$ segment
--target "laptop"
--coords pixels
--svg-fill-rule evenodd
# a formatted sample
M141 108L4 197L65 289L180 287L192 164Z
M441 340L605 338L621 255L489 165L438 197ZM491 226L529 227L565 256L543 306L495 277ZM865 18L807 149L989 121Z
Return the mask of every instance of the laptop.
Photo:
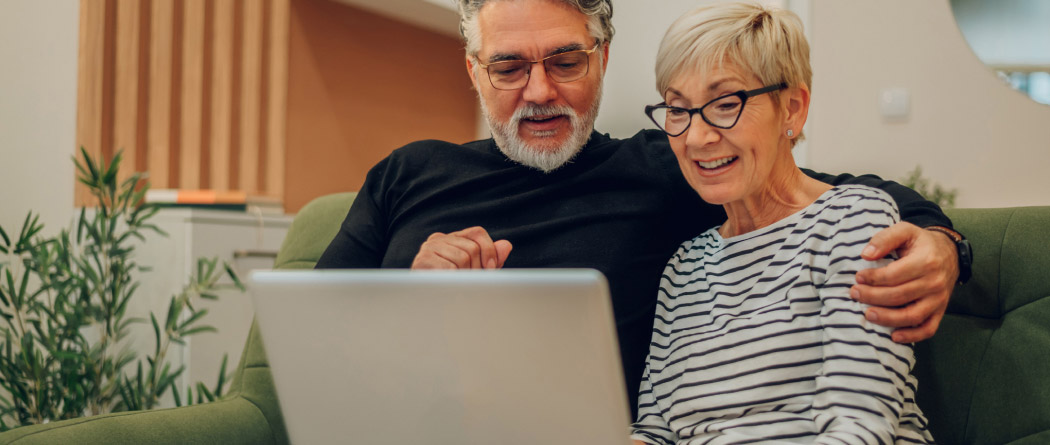
M249 279L258 320L290 440L297 444L361 443L376 444L628 444L630 421L610 299L605 278L595 270L539 270L463 271L357 270L299 271L256 271Z

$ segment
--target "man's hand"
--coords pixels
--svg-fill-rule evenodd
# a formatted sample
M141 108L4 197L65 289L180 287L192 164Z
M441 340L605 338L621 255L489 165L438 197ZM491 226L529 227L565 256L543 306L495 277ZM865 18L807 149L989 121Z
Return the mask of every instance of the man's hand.
M956 246L943 234L922 229L910 223L902 222L878 232L864 249L862 257L867 260L877 260L896 250L900 256L898 260L884 267L862 270L856 274L857 284L851 288L851 298L871 306L865 313L867 319L880 325L899 328L892 333L893 341L900 343L915 342L931 338L936 331L947 307L949 298L959 274Z
M431 234L421 247L412 264L411 269L497 269L502 268L512 248L511 242L504 240L493 241L485 229L481 227L473 227L448 234L438 233Z

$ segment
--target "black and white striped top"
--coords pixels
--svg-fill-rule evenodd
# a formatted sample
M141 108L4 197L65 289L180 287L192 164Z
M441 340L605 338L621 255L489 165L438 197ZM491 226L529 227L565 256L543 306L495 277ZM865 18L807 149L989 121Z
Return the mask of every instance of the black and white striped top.
M910 372L915 360L911 346L892 342L889 329L864 320L864 306L848 297L857 271L887 264L889 259L869 263L859 255L873 234L899 220L896 205L885 192L862 186L839 186L828 191L810 206L767 227L725 240L713 229L683 244L668 264L662 277L651 345L639 398L639 417L633 428L633 438L649 443L712 444L768 442L873 444L934 442L914 398L917 382Z

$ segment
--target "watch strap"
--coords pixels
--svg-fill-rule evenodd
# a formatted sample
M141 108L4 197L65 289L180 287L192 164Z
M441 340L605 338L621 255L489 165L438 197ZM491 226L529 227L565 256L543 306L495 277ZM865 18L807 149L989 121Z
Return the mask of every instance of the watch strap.
M929 226L924 229L938 232L945 235L955 244L957 251L957 258L959 271L958 284L966 284L972 275L972 247L966 238L960 233L948 228L940 226Z

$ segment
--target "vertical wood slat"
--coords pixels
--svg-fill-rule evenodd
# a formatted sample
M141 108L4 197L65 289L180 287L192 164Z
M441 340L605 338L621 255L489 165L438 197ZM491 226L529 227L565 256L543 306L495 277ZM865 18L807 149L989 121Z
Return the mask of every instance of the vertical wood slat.
M148 116L150 81L149 73L151 60L149 56L151 28L150 18L152 13L151 2L146 1L141 3L139 10L139 21L138 52L137 56L138 62L137 72L138 76L138 97L135 120L136 124L135 162L127 166L134 167L135 172L146 172L148 155Z
M244 8L242 66L240 84L241 89L240 136L239 189L255 193L258 189L258 168L260 148L259 134L261 65L262 53L263 9L260 1L245 1Z
M269 56L269 92L266 98L269 102L266 135L267 158L266 187L262 192L268 196L281 197L284 193L284 162L286 138L286 119L287 97L289 30L290 22L290 0L272 0L269 28L270 27L268 46Z
M123 159L118 177L122 181L133 173L136 164L137 120L139 87L138 58L139 54L140 0L116 0L116 45L113 135L114 139L114 154L122 149Z
M114 145L114 123L115 75L117 16L117 0L105 0L105 5L103 56L103 70L102 103L101 116L102 120L101 127L101 157L107 160L112 159L115 152Z
M151 184L155 188L171 188L168 172L170 134L171 110L173 23L174 0L151 0L150 74L150 101L148 109L148 160L147 167Z
M203 57L204 33L206 6L205 0L184 0L181 95L181 140L179 164L180 168L179 187L186 189L198 188L200 184L200 166L201 158L200 147L203 104L203 72L204 66Z
M214 4L212 70L211 119L212 119L210 148L211 152L210 181L211 187L220 190L227 190L233 185L229 183L230 154L232 106L233 72L232 64L234 37L234 1L219 1Z
M80 22L78 64L77 142L77 157L81 147L85 148L96 160L101 155L102 132L103 74L105 34L105 1L81 0L80 7ZM89 204L90 197L85 186L77 182L75 186L75 204L80 206Z

